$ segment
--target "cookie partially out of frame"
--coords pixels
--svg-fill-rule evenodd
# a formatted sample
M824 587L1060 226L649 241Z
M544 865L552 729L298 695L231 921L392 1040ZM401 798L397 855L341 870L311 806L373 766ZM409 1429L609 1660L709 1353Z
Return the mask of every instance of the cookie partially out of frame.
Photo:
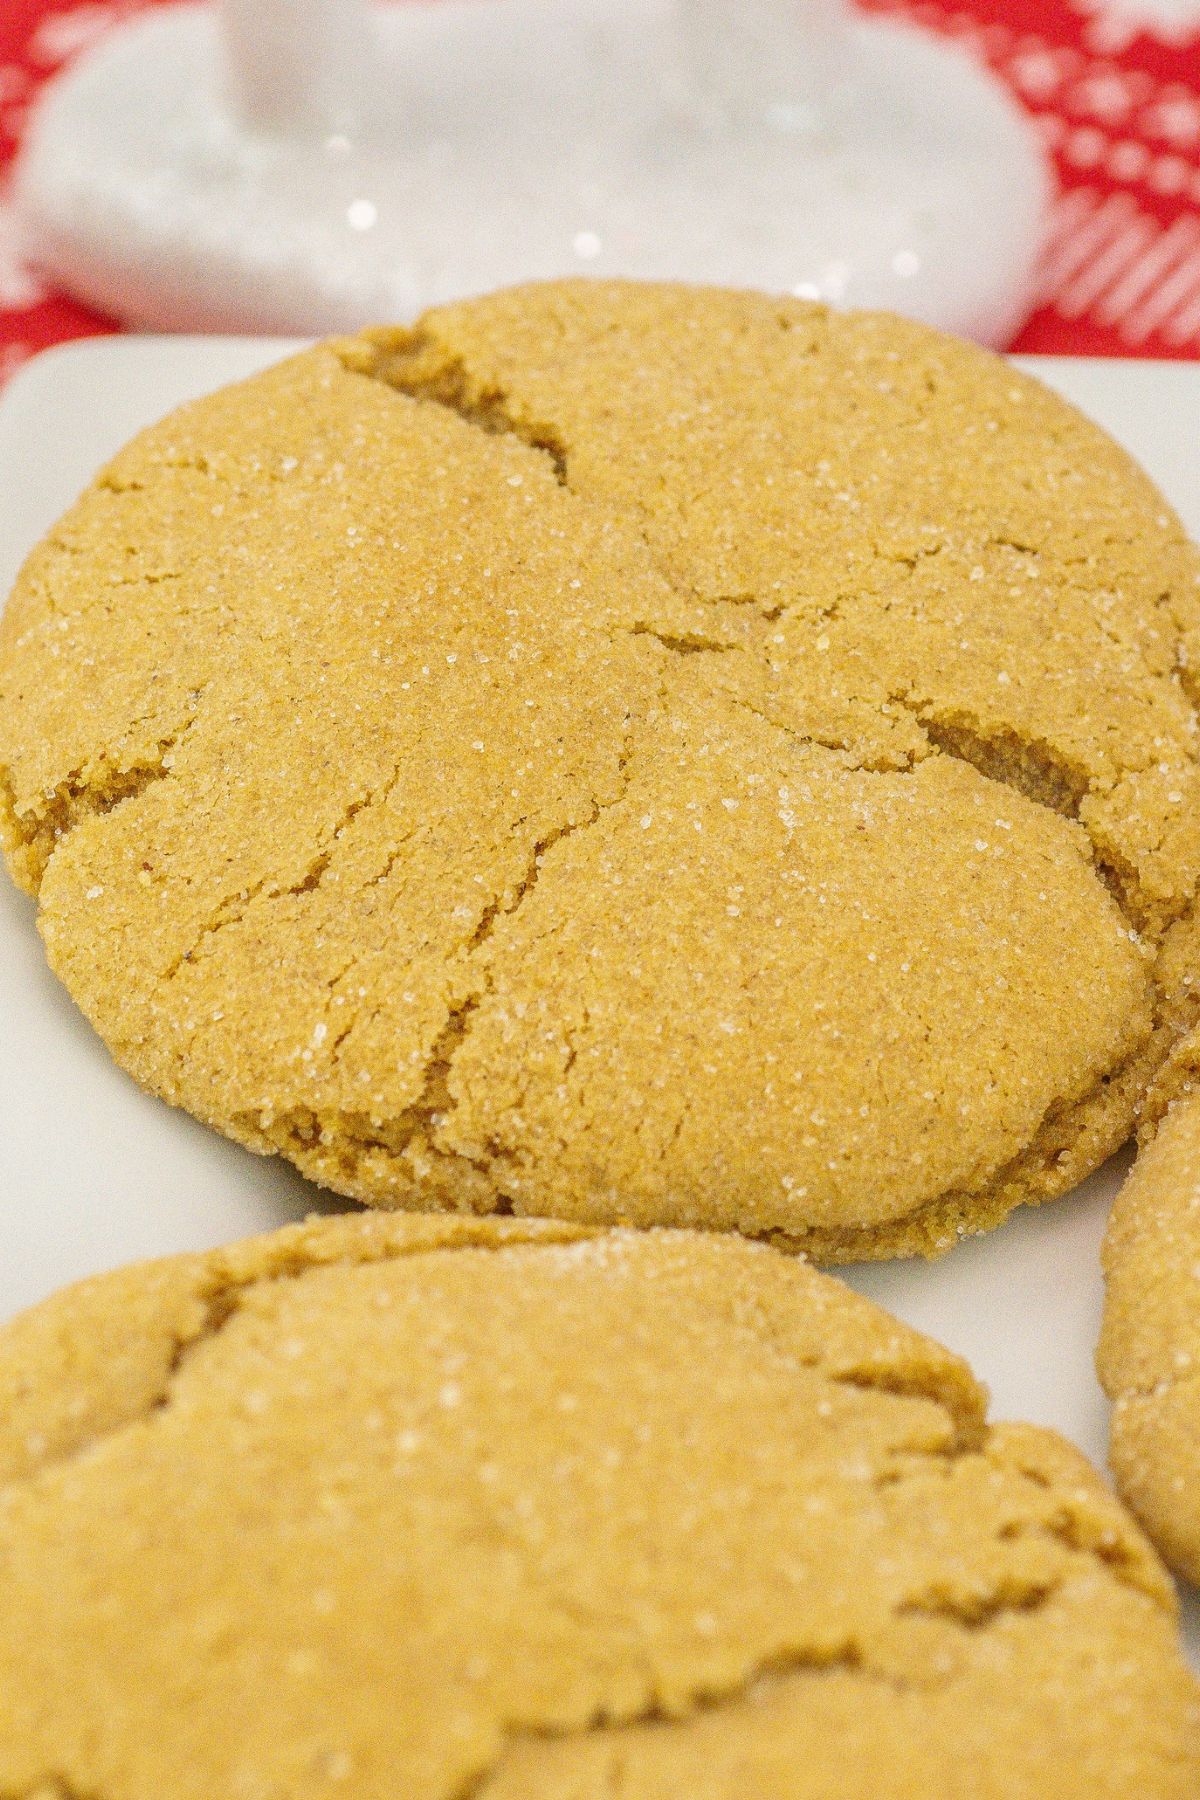
M37 895L49 960L120 1062L148 1088L257 1150L282 1152L316 1180L372 1204L740 1229L839 1259L935 1250L1071 1186L1128 1135L1148 1080L1197 1010L1162 974L1174 934L1187 929L1200 863L1200 765L1193 699L1200 613L1196 555L1164 501L1122 452L1068 406L994 357L902 321L729 292L579 283L522 289L431 314L418 326L330 344L176 413L121 453L28 561L0 631L0 811L12 870Z
M1191 1800L1200 1782L1200 1691L1181 1663L1167 1577L1131 1521L1076 1452L1044 1430L986 1425L983 1394L962 1362L798 1260L727 1236L589 1231L564 1224L373 1215L311 1223L217 1253L143 1265L65 1291L0 1333L0 1793L102 1800L355 1794L357 1800L748 1800L1130 1800Z
M1113 1210L1105 1242L1106 1303L1098 1363L1104 1386L1114 1402L1109 1455L1118 1487L1168 1562L1182 1575L1200 1584L1200 1092L1185 1084L1142 1150Z

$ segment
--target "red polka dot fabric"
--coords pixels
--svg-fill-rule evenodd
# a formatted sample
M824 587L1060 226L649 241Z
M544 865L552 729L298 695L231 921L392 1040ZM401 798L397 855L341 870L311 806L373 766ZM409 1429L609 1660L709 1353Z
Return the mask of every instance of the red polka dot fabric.
M1200 358L1200 0L869 0L860 0L866 10L901 18L957 41L992 68L1032 117L1055 166L1059 186L1040 273L1036 309L1013 345L1020 350L1065 354ZM0 170L8 166L17 151L28 110L42 83L95 39L149 0L0 0ZM11 211L0 198L0 381L36 350L67 339L112 330L114 325L45 285L23 259Z

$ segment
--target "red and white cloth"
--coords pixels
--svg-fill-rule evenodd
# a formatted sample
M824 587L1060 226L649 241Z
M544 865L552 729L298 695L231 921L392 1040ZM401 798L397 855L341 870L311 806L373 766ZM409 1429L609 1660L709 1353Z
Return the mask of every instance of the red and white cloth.
M1055 161L1061 190L1051 223L1036 311L1015 343L1017 349L1067 354L1200 358L1200 0L859 0L867 10L904 17L965 44L996 71L1032 115ZM96 36L149 0L0 0L0 172L16 153L28 108L42 82ZM111 323L43 285L23 263L10 216L0 200L0 381L27 356L51 343L113 329Z
M863 0L870 10L906 17L962 42L990 65L1031 113L1054 160L1060 187L1042 268L1038 307L1014 347L1048 353L1200 358L1200 0L915 0Z

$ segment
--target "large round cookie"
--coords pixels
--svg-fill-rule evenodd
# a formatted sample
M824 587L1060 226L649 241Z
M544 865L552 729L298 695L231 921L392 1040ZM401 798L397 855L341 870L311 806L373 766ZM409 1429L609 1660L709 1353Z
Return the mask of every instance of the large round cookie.
M1179 1658L1169 1584L1147 1545L1087 1465L1051 1433L985 1424L983 1395L960 1361L796 1259L725 1236L587 1231L563 1224L372 1216L312 1223L218 1253L137 1267L66 1291L0 1333L0 1793L109 1800L352 1795L358 1800L748 1800L1130 1800L1191 1800L1200 1782L1200 1692Z
M1117 1198L1105 1241L1106 1304L1097 1366L1113 1404L1110 1447L1112 1468L1121 1492L1173 1568L1200 1584L1200 1092L1183 1090L1139 1153L1134 1170Z
M1146 1081L1182 1025L1156 981L1158 947L1190 906L1200 863L1200 775L1190 669L1200 637L1196 555L1159 495L1101 432L999 360L901 321L723 292L581 284L527 289L439 312L417 326L323 347L174 415L119 456L27 563L0 638L0 764L9 861L34 891L51 962L122 1064L156 1093L345 1193L373 1203L740 1228L837 1258L936 1250L1078 1180L1128 1134Z

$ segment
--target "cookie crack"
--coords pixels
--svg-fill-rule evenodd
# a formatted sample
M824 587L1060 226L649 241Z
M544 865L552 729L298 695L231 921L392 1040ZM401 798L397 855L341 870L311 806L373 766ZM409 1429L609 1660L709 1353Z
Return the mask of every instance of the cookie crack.
M882 752L878 758L857 754L844 738L830 734L826 736L812 730L800 730L777 719L742 696L724 693L723 697L732 707L746 712L799 745L826 749L844 758L844 766L860 774L907 774L918 765L910 755Z
M501 919L515 915L540 882L545 856L558 844L593 827L605 813L621 803L627 796L632 778L628 769L634 752L632 740L628 738L615 766L620 788L611 799L603 800L593 797L590 813L582 819L570 820L549 832L534 844L524 872L507 899L503 891L486 907L468 946L468 950L476 950L486 943Z
M722 653L734 650L739 647L726 641L706 637L698 633L668 633L645 623L639 623L629 629L628 635L636 637L650 637L671 653L682 656L688 656L700 653Z
M423 1136L435 1150L490 1178L495 1163L503 1160L504 1152L494 1144L483 1158L441 1144L437 1135L458 1103L449 1086L453 1063L469 1033L470 1020L492 990L485 972L478 984L455 1001L428 1052L420 1090L413 1101L389 1119L376 1118L364 1111L340 1108L287 1107L278 1112L244 1111L235 1115L235 1122L248 1133L289 1157L336 1151L343 1161L342 1178L352 1182L363 1155L380 1154L393 1159L401 1157ZM522 875L488 902L463 950L469 963L482 951L503 920L514 917L540 882L545 857L559 844L595 826L602 816L625 799L632 780L630 765L636 745L630 735L616 761L617 790L609 799L594 798L585 817L566 820L535 841ZM331 1049L336 1059L359 1021L352 1019L339 1033ZM344 981L358 959L354 958L337 976L331 987ZM502 1193L494 1199L503 1205Z
M1006 1542L1036 1536L1056 1542L1072 1554L1090 1560L1121 1586L1146 1595L1162 1609L1170 1610L1170 1604L1164 1600L1162 1590L1147 1580L1145 1566L1136 1548L1116 1537L1098 1538L1087 1531L1077 1514L1065 1505L1050 1517L1015 1523L1003 1529L999 1536Z
M596 823L601 813L624 797L630 783L626 772L632 751L628 742L616 764L622 787L612 801L594 801L588 818L566 822L535 842L525 871L512 890L502 890L484 908L477 925L466 945L468 954L482 947L501 919L515 913L539 881L544 857L556 844ZM465 1033L465 1020L484 997L485 989L479 989L453 1010L442 1033L443 1039L458 1020L463 1024L463 1032L452 1039L455 1049ZM378 886L387 880L412 834L408 833L390 852L383 867L365 883L366 887ZM350 975L361 960L357 954L329 982L330 994ZM352 1018L334 1040L332 1049L335 1060L359 1021ZM329 860L318 858L319 869L314 880L310 871L309 887L318 886ZM436 1043L430 1054L430 1068L441 1060ZM288 891L307 891L303 888Z
M887 697L914 716L935 748L1062 817L1081 824L1091 844L1095 866L1127 920L1138 930L1152 922L1163 930L1187 907L1186 897L1169 910L1140 899L1137 871L1081 819L1082 802L1095 790L1095 782L1047 744L1026 739L1012 726L987 731L964 713L938 719L935 709L902 693ZM597 503L569 482L568 450L560 430L550 422L528 418L501 383L485 381L471 371L465 356L446 347L427 328L419 327L398 336L350 340L335 348L344 369L383 383L413 399L443 406L471 426L493 435L510 435L550 458L558 484L589 504ZM639 622L630 635L650 635L675 655L723 651L737 647L700 634L661 631ZM674 595L705 603L705 597L682 583L655 548L631 510L620 509ZM912 571L918 564L941 554L946 546L940 541L896 553L876 547L877 560ZM768 604L762 595L752 591L721 596L726 603L755 606L768 621L791 609L786 602ZM993 533L988 545L1033 558L1043 552L1011 532ZM852 748L835 735L791 733L803 741L853 756ZM865 772L895 768L895 763L866 759L853 765ZM842 597L819 613L816 623L835 617ZM1115 639L1101 617L1099 629L1129 650L1137 647Z
M515 1720L501 1726L499 1749L447 1792L446 1800L484 1800L509 1763L524 1752L541 1747L569 1749L641 1730L669 1733L682 1731L714 1715L739 1712L767 1700L778 1692L840 1674L899 1695L936 1695L952 1687L960 1671L952 1669L915 1679L873 1658L856 1635L825 1642L788 1644L759 1657L730 1682L708 1685L698 1681L684 1697L668 1699L649 1675L644 1699L619 1709L598 1704L582 1721L561 1724ZM891 1618L931 1618L969 1634L982 1633L1004 1616L1031 1616L1050 1604L1063 1587L1063 1580L1023 1581L1010 1575L978 1594L966 1595L935 1587L896 1604ZM86 1795L56 1772L26 1788L0 1796L0 1800L96 1800L90 1792Z
M936 1370L919 1364L912 1366L863 1365L830 1369L817 1360L814 1366L823 1377L835 1385L891 1398L918 1399L936 1405L945 1415L953 1433L949 1444L935 1450L919 1447L917 1454L943 1461L954 1461L979 1452L986 1441L987 1425L982 1414L976 1416L963 1406L956 1406L945 1382L939 1381Z
M732 1680L717 1684L695 1683L684 1696L668 1698L648 1672L644 1699L619 1708L597 1704L583 1720L564 1723L512 1720L499 1727L500 1744L486 1760L446 1792L445 1800L484 1800L515 1757L540 1747L569 1749L643 1730L670 1734L683 1731L714 1715L737 1714L779 1693L840 1674L899 1695L933 1696L951 1690L962 1671L954 1666L916 1679L875 1659L856 1635L829 1641L785 1644L754 1660ZM968 1596L936 1585L891 1607L891 1619L928 1618L973 1636L985 1632L1004 1616L1031 1616L1053 1602L1065 1584L1065 1577L1034 1581L1006 1575L988 1589ZM65 1775L53 1771L26 1788L0 1793L0 1800L97 1800L93 1791L79 1789Z
M162 972L160 979L170 983L185 965L193 962L204 944L224 930L241 922L259 898L266 902L313 893L319 889L331 865L337 844L356 817L369 808L385 804L401 778L404 766L399 763L381 787L368 791L346 805L337 822L311 858L303 874L292 883L271 885L270 878L265 876L251 886L225 898L219 903L188 947L176 955Z
M403 1155L421 1134L431 1140L458 1104L449 1086L454 1061L468 1034L470 1021L486 994L484 987L465 998L451 1009L446 1022L431 1047L424 1071L422 1086L417 1098L385 1128L388 1135L379 1144L394 1155ZM329 1126L321 1127L321 1142L328 1136Z
M644 1727L666 1730L683 1729L714 1713L737 1710L752 1702L760 1692L799 1679L809 1679L841 1672L899 1693L932 1692L937 1684L908 1682L898 1672L870 1662L855 1638L824 1646L818 1644L781 1649L757 1661L735 1681L720 1687L697 1686L682 1704L668 1704L663 1695L651 1691L641 1704L619 1709L599 1707L581 1723L565 1725L512 1723L503 1730L503 1746L495 1756L451 1791L446 1800L483 1800L508 1761L521 1750L540 1745L570 1746Z
M452 1800L484 1800L512 1757L540 1744L570 1746L647 1727L668 1732L685 1729L714 1713L740 1710L766 1698L772 1691L838 1673L906 1695L932 1695L949 1690L962 1672L956 1667L914 1679L876 1660L855 1636L836 1643L786 1646L762 1657L733 1682L716 1690L699 1686L681 1704L665 1705L660 1695L651 1692L643 1703L619 1714L599 1707L584 1723L565 1726L514 1724L505 1729L503 1749L486 1765L453 1790ZM1003 1618L1033 1616L1054 1602L1066 1584L1066 1575L1034 1580L1007 1573L988 1588L969 1594L936 1585L897 1603L890 1610L890 1619L929 1618L969 1635L983 1634Z
M23 1474L0 1482L0 1491L25 1487L56 1467L74 1462L120 1434L172 1407L179 1377L193 1356L231 1323L252 1291L279 1283L297 1281L332 1268L362 1268L406 1261L428 1255L474 1250L501 1253L517 1246L569 1246L601 1235L595 1228L551 1220L499 1222L493 1219L448 1220L428 1238L406 1243L365 1238L356 1246L358 1254L335 1245L327 1255L300 1240L294 1248L265 1240L267 1266L242 1272L217 1269L191 1296L195 1311L188 1327L171 1335L167 1361L157 1391L125 1417L47 1457ZM285 1228L275 1236L302 1239L306 1226ZM218 1258L236 1254L244 1246L234 1246L231 1253L216 1252Z
M440 406L473 427L489 435L514 437L548 461L558 484L568 487L568 452L560 435L550 423L532 421L514 409L509 393L499 384L482 382L472 375L463 357L444 352L428 331L417 328L386 344L367 337L332 346L346 372L374 380L415 401Z
M570 486L566 445L554 425L525 418L502 385L485 383L472 374L463 355L451 353L423 329L388 347L369 344L364 368L362 341L343 350L343 365L421 401L442 405L469 424L490 434L511 435L551 459L559 485L586 499ZM938 719L935 710L902 693L888 696L918 721L935 749L971 765L988 778L1067 819L1081 824L1081 807L1095 783L1047 744L1027 739L1010 726L987 731L965 714ZM1136 871L1115 853L1114 846L1101 844L1085 826L1097 868L1125 917L1136 927L1146 926L1146 909L1138 903ZM672 654L721 653L737 647L702 634L661 631L647 623L638 623L629 635L650 635ZM677 597L704 599L680 584L639 527L639 535L655 565ZM912 569L944 548L939 542L904 554L880 555L881 560ZM724 596L726 601L755 606L769 619L788 609L753 592ZM851 746L835 735L789 732L789 736L852 756ZM1026 555L1037 555L1035 548L1002 533L990 541ZM894 769L895 761L855 760L864 773ZM779 724L744 701L736 702L769 723ZM835 616L837 602L824 615ZM910 758L899 767L913 767Z
M381 1231L377 1237L365 1236L348 1248L336 1240L327 1247L314 1240L307 1226L288 1227L271 1237L214 1253L215 1268L205 1271L190 1299L194 1311L186 1326L169 1335L170 1347L157 1391L123 1419L46 1459L13 1481L0 1481L0 1488L24 1486L51 1468L73 1460L130 1427L171 1406L179 1376L194 1355L228 1326L254 1291L334 1269L366 1268L402 1262L428 1255L479 1250L499 1254L513 1248L556 1249L589 1243L613 1235L604 1228L551 1219L498 1220L430 1217L430 1237L397 1243ZM922 1366L828 1365L819 1354L804 1358L800 1366L830 1382L894 1397L926 1399L944 1412L954 1437L944 1450L917 1449L916 1454L942 1460L981 1454L986 1445L988 1427L964 1409L957 1410L935 1371ZM265 1258L260 1266L230 1267L245 1252ZM384 1223L369 1214L364 1222ZM447 1032L458 1029L453 1018Z
M502 1727L500 1749L446 1793L444 1800L485 1800L489 1789L502 1772L506 1763L523 1749L540 1745L571 1745L644 1727L677 1731L715 1713L740 1709L778 1687L841 1672L897 1693L933 1692L953 1678L916 1683L907 1680L897 1671L871 1664L854 1638L824 1646L817 1644L782 1649L756 1661L734 1684L709 1688L698 1685L682 1705L668 1704L664 1696L652 1690L641 1704L618 1710L598 1707L583 1723L563 1725L518 1722ZM67 1777L54 1772L19 1790L0 1790L0 1800L98 1800L94 1792L76 1787Z
M192 691L187 717L124 768L115 755L106 751L70 772L34 806L19 807L11 766L0 767L0 822L7 845L13 852L25 887L36 896L50 861L62 842L86 819L111 814L158 782L171 777L175 752L183 745L198 721L206 684ZM127 730L132 732L142 720L133 720Z
M968 1632L984 1630L1002 1616L1034 1613L1044 1608L1063 1588L1064 1578L1033 1580L1010 1575L1000 1579L991 1590L967 1593L937 1584L902 1602L896 1609L896 1617L916 1617L940 1620Z
M1114 1066L1102 1071L1082 1094L1050 1104L1027 1146L973 1189L951 1189L928 1199L893 1222L837 1231L820 1229L742 1228L743 1237L826 1264L878 1260L915 1252L935 1259L946 1253L964 1237L993 1227L1021 1204L1037 1204L1060 1191L1063 1161L1079 1150L1081 1172L1096 1166L1125 1142L1126 1129L1088 1117L1111 1088L1119 1094L1129 1084L1148 1080L1163 1058L1163 1025L1155 1019ZM301 1168L354 1194L364 1157L402 1158L423 1131L430 1149L483 1176L491 1188L488 1204L505 1208L509 1199L498 1167L516 1154L493 1141L482 1155L471 1155L438 1137L456 1103L449 1089L450 1068L469 1032L470 1018L490 992L486 981L458 1002L431 1048L419 1097L388 1121L348 1109L290 1108L275 1114L245 1111L235 1121L254 1141L300 1161ZM485 938L531 891L526 885L511 908L492 908ZM338 1156L337 1178L311 1166L316 1153ZM985 1218L979 1218L980 1198L994 1197ZM593 819L573 827L583 831ZM1127 1115L1117 1106L1113 1117Z
M1048 746L1026 739L1010 727L987 730L963 712L940 716L928 706L920 705L902 693L888 697L918 722L937 751L972 766L989 780L1020 793L1026 799L1075 823L1090 786L1088 776L1051 752Z
M1168 907L1141 898L1139 877L1135 866L1088 824L1082 813L1085 802L1094 795L1109 792L1126 776L1141 772L1132 764L1119 769L1111 782L1101 785L1046 742L1004 726L986 728L963 709L940 711L931 703L920 701L902 690L888 695L889 702L902 708L919 724L935 750L974 768L986 778L1083 829L1094 866L1128 924L1139 933L1152 927L1158 936L1187 911L1192 897L1185 895Z

